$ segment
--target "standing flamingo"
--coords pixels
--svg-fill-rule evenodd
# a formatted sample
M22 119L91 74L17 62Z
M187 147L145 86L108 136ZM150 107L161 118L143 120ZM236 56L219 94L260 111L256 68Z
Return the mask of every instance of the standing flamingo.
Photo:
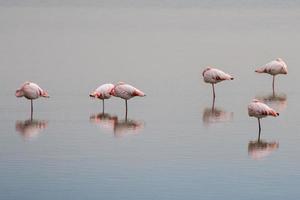
M31 82L25 82L15 93L16 97L24 97L31 100L31 118L32 120L33 112L33 100L38 98L41 97L49 97L48 93L36 84Z
M288 72L286 63L280 58L278 58L274 60L255 70L255 72L260 73L267 73L273 76L273 80L272 84L273 94L275 95L274 83L275 81L275 76L279 74L287 74Z
M103 114L104 112L104 101L105 99L109 99L111 96L111 92L114 87L114 85L110 83L106 83L108 84L104 84L100 86L94 91L89 95L90 97L102 99L102 100Z
M270 116L276 117L279 116L279 112L278 114L276 111L265 104L256 99L253 99L251 103L248 106L248 115L251 117L256 117L258 119L259 129L259 136L261 131L260 119L265 117Z
M218 83L225 80L232 80L234 79L231 75L227 74L221 70L210 67L206 67L203 71L202 73L204 80L204 82L212 84L213 94L213 99L215 99L215 93L214 84Z
M142 97L146 96L145 93L134 87L130 85L123 82L119 82L119 83L115 85L115 86L111 92L110 94L114 96L119 97L125 100L126 110L125 120L126 118L127 120L127 110L128 112L127 104L127 100L131 99L133 97L138 96Z

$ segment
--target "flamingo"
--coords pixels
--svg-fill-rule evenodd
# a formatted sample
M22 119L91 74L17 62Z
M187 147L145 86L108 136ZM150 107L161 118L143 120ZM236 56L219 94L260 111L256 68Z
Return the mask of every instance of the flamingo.
M104 101L105 99L109 99L111 96L111 91L114 87L114 85L110 83L105 84L101 85L89 95L90 97L102 99L102 100L103 114L104 112Z
M273 94L275 94L274 84L275 80L275 76L279 74L285 74L285 76L288 72L286 63L280 58L278 58L274 60L255 70L255 72L260 73L267 73L273 76L273 80L272 84Z
M215 99L215 93L214 84L218 83L225 80L233 80L234 78L230 75L218 69L210 67L206 67L203 71L202 73L204 80L204 82L212 84L213 94L213 99Z
M265 117L270 116L276 117L279 116L279 112L278 114L276 111L265 104L256 99L254 99L248 106L248 115L251 117L256 117L258 119L259 129L259 135L261 131L260 119Z
M28 82L23 83L21 87L15 92L16 97L23 97L23 96L31 101L31 118L32 120L33 110L33 100L38 98L41 97L49 98L49 96L47 92L40 87L35 83L30 82L26 81Z
M146 94L140 90L130 85L123 82L119 82L119 83L115 85L113 89L112 89L110 94L114 96L119 97L125 100L126 110L125 119L127 119L127 110L128 112L127 100L131 99L133 97L138 96L142 97L146 96Z

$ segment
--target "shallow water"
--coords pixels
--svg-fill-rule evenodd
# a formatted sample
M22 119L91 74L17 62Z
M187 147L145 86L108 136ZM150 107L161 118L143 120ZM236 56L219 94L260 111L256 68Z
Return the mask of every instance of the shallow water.
M82 6L65 4L61 5L19 4L15 1L8 3L4 1L0 5L0 87L0 118L0 199L189 199L297 199L300 195L300 160L298 102L300 95L297 84L299 68L300 8L295 0L282 5L278 2L265 7L260 6L258 2L241 4L210 4L209 0L202 6L192 1L168 6L168 2L141 6L137 3L115 6L119 3ZM113 98L105 102L105 113L102 113L102 102L91 99L87 95L101 83L124 81L138 87L148 95L144 98L135 98L129 101L128 121L125 121L125 105L122 99ZM14 92L25 80L32 80L48 91L51 97L47 99L40 99L34 102L34 120L30 121L30 101L15 98ZM257 144L258 134L257 120L247 116L247 105L254 98L261 99L280 112L279 118L267 118L262 120L261 142ZM289 75L276 77L276 97L272 97L271 76L254 73L254 68L280 56L288 63ZM202 82L201 71L207 65L215 66L233 75L235 80L221 83L216 86L216 109L212 110L212 87Z

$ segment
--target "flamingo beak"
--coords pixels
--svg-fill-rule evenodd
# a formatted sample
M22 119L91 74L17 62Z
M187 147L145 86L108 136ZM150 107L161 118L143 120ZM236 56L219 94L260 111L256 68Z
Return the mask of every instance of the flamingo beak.
M46 91L45 90L42 94L42 97L49 98L50 98L50 97Z
M101 96L102 95L97 92L94 92L92 93L88 96L95 98L100 98Z

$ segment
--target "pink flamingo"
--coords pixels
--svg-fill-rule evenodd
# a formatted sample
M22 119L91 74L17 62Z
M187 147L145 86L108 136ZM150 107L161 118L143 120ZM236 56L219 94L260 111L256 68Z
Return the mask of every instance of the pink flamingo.
M38 98L40 97L44 97L49 98L49 97L48 93L36 84L31 82L24 82L21 87L15 92L16 97L23 97L23 96L28 99L31 100L31 118L32 120L33 110L33 100Z
M265 117L270 116L276 117L279 116L279 112L278 114L276 111L265 104L256 99L254 99L248 106L248 115L251 117L256 117L258 119L259 129L259 135L261 131L260 119Z
M110 83L106 83L108 84L104 84L100 86L88 96L95 98L102 99L103 112L104 114L104 101L105 99L109 99L111 96L111 94L110 94L114 87L114 85Z
M267 73L273 76L273 80L272 84L273 94L275 94L274 84L275 80L275 76L279 74L287 74L288 72L286 63L280 58L278 58L274 60L255 70L255 72L260 73Z
M225 80L233 80L234 78L230 75L218 69L216 69L211 67L207 67L203 70L202 74L204 79L204 82L212 84L213 94L213 99L215 99L215 93L214 84L218 83Z
M110 94L114 96L119 97L125 100L126 110L125 120L126 118L127 120L127 110L128 112L127 104L127 100L131 99L133 97L138 96L142 97L146 96L146 94L140 90L130 85L123 82L119 82L119 83L115 85L115 86L112 90Z

